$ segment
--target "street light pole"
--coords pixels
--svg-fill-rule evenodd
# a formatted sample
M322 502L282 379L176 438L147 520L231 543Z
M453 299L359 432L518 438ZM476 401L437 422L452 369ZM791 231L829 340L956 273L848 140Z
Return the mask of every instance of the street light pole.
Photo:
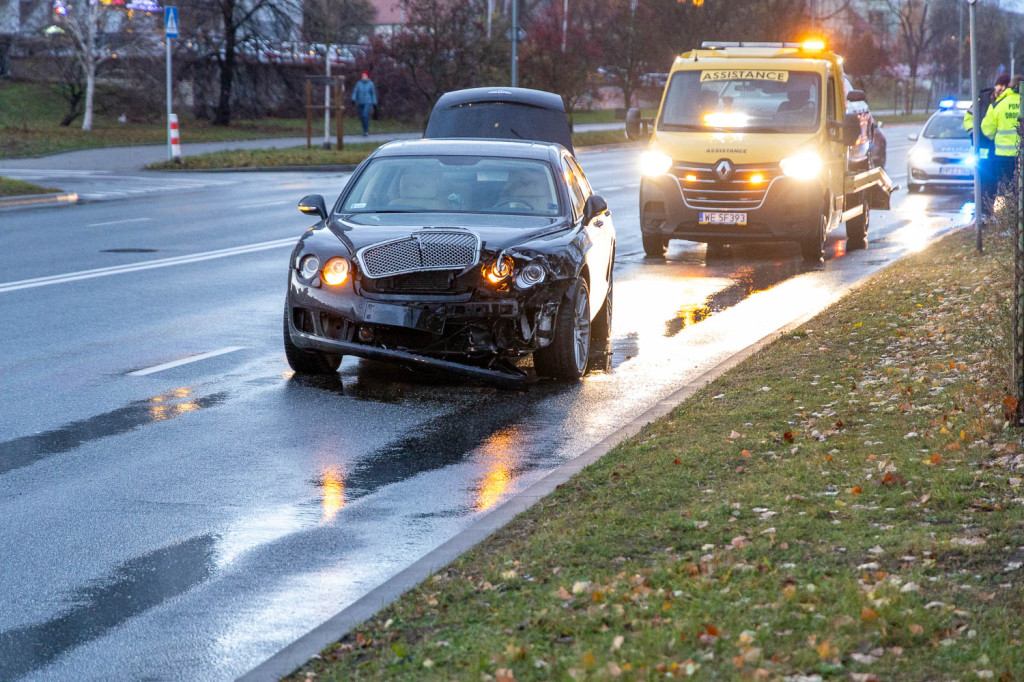
M564 0L563 3L562 32L562 38L561 49L562 53L566 53L567 43L567 24L568 4L568 0Z
M326 72L326 78L324 99L325 109L323 149L328 150L331 148L330 135L330 112L331 90L331 53L332 45L328 43L325 50Z
M967 0L969 7L970 63L971 96L974 108L973 121L973 138L975 165L974 180L974 217L976 228L976 248L978 252L982 252L982 225L984 210L982 198L981 183L980 153L981 137L980 123L983 115L979 102L979 87L977 75L976 18L976 0Z
M512 26L511 30L512 34L511 57L511 87L517 87L517 75L519 18L519 4L518 0L512 0Z
M959 39L958 44L958 74L957 93L962 96L963 90L963 32L963 4L958 5L959 15L959 31L958 35Z

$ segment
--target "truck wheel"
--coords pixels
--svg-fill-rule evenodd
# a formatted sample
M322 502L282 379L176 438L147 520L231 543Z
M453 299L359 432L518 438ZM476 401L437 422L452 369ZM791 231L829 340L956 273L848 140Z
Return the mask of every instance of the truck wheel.
M661 235L642 233L642 241L645 254L649 257L661 257L665 254L667 246L667 241Z
M920 191L923 186L917 183L908 182L907 188L908 190L908 194L912 194L916 193Z
M870 217L870 209L866 201L864 201L862 214L851 219L846 222L847 246L847 251L863 249L866 248Z
M284 323L283 338L285 354L289 365L297 374L312 375L328 375L336 372L341 362L342 356L328 354L317 351L307 351L298 347L292 342L289 331L288 318L288 309L286 304L284 316Z
M538 375L561 380L577 380L583 376L587 368L590 349L591 325L589 303L589 291L585 279L579 278L569 288L559 308L556 318L554 337L549 345L536 351L533 356L535 369Z
M805 262L822 262L824 258L824 253L827 217L825 214L822 214L816 227L811 229L807 235L800 243L802 256Z

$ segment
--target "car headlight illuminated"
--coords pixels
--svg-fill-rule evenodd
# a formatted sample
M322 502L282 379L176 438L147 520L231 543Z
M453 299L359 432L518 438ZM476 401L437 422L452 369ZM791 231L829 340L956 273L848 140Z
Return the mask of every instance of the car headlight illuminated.
M312 279L318 273L320 266L320 262L317 256L313 255L306 255L300 260L298 269L302 277L306 279Z
M666 174L672 166L673 162L671 158L665 154L655 150L646 150L641 157L641 171L643 175L653 177Z
M327 261L323 268L322 277L324 282L329 285L334 286L340 285L346 281L350 270L350 266L348 260L342 257L336 257Z
M971 154L971 155L964 157L964 165L970 168L976 167L977 163L977 159L975 155Z
M910 160L913 165L923 165L930 162L931 156L929 150L921 147L914 147L910 153Z
M488 281L494 284L498 284L512 276L514 269L514 263L511 257L502 255L491 264L484 267L484 274Z
M818 154L809 150L781 160L780 165L783 172L786 176L799 180L810 180L819 176L822 169L822 160Z
M546 272L543 266L538 263L532 262L525 265L518 274L515 280L516 286L521 289L526 289L542 282L546 276Z

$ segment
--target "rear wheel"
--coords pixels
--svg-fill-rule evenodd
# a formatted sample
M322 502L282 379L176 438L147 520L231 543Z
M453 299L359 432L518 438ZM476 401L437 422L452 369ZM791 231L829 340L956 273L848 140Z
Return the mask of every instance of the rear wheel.
M583 376L587 368L591 343L591 326L589 302L589 291L585 279L579 278L569 288L557 314L554 336L550 344L534 353L534 366L538 375L564 380L577 380Z
M823 213L820 217L816 228L812 228L800 243L802 256L805 262L822 262L824 258L824 253L827 216Z
M852 218L846 222L847 242L847 250L853 250L864 249L867 244L867 237L870 219L870 209L866 199L862 198L863 211L861 215Z
M667 241L661 235L642 233L642 241L645 254L650 257L661 257L665 254L667 246Z
M286 304L284 316L283 340L286 357L289 365L297 374L316 375L328 375L336 372L341 362L342 356L323 353L318 351L306 351L296 346L290 336L288 320L288 308Z

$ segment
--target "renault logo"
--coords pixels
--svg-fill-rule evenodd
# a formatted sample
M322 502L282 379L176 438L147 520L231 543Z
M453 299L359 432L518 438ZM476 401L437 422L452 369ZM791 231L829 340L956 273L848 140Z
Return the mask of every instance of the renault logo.
M733 165L728 159L723 159L717 163L714 167L715 172L720 180L724 181L731 175L734 169Z

